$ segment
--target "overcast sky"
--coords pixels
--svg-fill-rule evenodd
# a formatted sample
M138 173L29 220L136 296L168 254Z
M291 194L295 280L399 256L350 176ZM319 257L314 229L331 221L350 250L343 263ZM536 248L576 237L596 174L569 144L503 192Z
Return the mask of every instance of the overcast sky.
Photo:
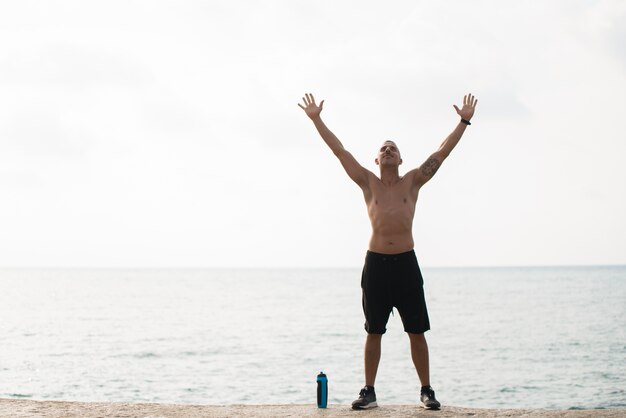
M403 154L402 173L422 164L459 121L452 104L460 105L465 92L475 94L479 102L471 127L435 177L421 190L414 226L417 256L423 266L541 265L626 263L626 134L626 1L609 1L347 1L96 1L13 1L0 4L0 266L53 267L360 267L371 231L360 189L350 180L297 104L306 91L325 101L322 118L362 164L376 173L375 152L385 139L395 140Z

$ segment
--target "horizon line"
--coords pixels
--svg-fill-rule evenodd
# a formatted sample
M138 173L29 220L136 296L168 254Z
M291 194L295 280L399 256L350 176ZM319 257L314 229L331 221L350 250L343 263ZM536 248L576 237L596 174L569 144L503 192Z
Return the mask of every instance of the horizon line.
M75 266L0 266L0 270L300 270L298 269L313 270L352 269L362 269L362 266L251 266L247 267L231 266ZM451 266L431 265L419 265L423 269L486 269L509 268L579 268L602 267L626 267L626 264L618 263L604 263L600 264L560 264L498 265Z

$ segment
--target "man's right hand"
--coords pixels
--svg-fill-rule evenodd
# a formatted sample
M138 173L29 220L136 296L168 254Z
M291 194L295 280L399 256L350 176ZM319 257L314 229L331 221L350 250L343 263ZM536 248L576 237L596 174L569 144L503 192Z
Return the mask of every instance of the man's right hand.
M298 106L303 109L309 118L314 119L319 117L323 107L324 100L321 101L319 105L320 106L316 105L315 100L312 94L307 93L303 99L304 106L299 103Z

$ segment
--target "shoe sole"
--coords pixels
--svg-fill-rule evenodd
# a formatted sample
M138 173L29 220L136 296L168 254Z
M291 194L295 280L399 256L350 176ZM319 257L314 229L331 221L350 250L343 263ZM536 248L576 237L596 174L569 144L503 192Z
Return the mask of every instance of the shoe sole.
M427 406L423 403L422 402L420 406L426 410L439 410L440 408L440 406L430 407Z
M352 409L357 410L364 410L374 408L378 406L376 402L373 402L365 406L352 406Z

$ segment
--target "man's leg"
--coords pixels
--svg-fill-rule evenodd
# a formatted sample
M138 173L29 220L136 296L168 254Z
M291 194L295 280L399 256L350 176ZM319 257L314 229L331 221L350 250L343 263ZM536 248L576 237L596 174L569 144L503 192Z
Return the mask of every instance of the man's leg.
M423 333L420 334L408 333L410 340L412 358L421 383L420 400L423 407L427 409L439 409L441 406L440 402L436 400L434 390L430 387L429 364L428 346L425 337Z
M381 354L381 346L382 334L372 334L368 333L365 341L364 358L365 380L366 386L359 392L359 398L352 403L352 408L357 410L377 407L376 394L375 395L374 385Z
M381 345L382 335L386 330L385 326L392 308L392 302L391 295L387 288L388 267L386 263L386 256L368 251L363 270L361 283L362 293L362 303L365 320L364 328L367 333L364 350L364 357L365 387L360 391L359 396L352 404L352 409L367 409L377 407L377 401L374 386L381 355Z
M422 386L430 386L429 365L429 357L428 346L425 338L424 333L419 334L407 333L409 337L410 341L412 359Z
M382 334L367 334L365 345L364 356L365 380L365 384L368 386L374 386L381 355L381 346Z

